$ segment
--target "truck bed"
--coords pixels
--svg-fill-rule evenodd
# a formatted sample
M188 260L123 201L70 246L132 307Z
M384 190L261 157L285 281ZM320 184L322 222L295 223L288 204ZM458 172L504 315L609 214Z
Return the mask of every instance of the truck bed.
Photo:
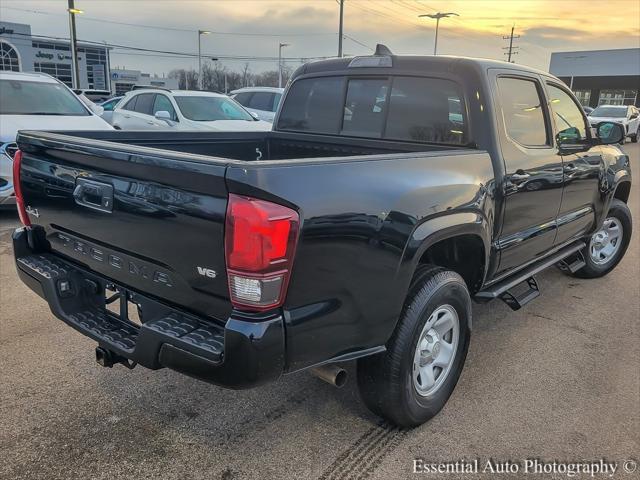
M230 303L224 249L224 233L227 204L230 193L266 200L292 208L300 214L300 233L286 303L287 371L302 368L319 361L382 345L399 313L410 277L406 256L414 255L412 236L423 235L426 221L455 211L480 229L486 228L486 186L494 176L489 154L475 149L288 133L134 132L21 132L17 142L22 151L21 184L33 226L42 238L40 249L142 296L219 327L226 325L234 312ZM92 190L92 184L112 186L112 203L105 209ZM78 194L78 184L89 184L86 199Z
M337 157L425 151L449 151L461 148L457 146L431 145L414 142L398 142L374 139L286 132L195 132L173 131L73 131L62 133L66 136L74 137L76 142L86 139L92 142L102 141L160 149L227 159L251 161L256 160L293 160L303 158Z

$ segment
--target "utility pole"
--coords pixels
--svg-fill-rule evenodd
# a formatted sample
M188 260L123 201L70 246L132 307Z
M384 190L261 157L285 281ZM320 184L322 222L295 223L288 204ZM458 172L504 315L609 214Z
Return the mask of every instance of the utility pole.
M439 30L439 22L441 18L447 18L451 16L459 16L459 14L452 12L443 13L439 12L434 14L425 14L417 16L420 18L427 17L437 20L436 21L435 39L434 46L434 56L437 55L438 32Z
M339 34L338 45L338 57L342 57L343 55L343 28L344 6L344 0L339 0L340 7L339 24L339 31L338 36Z
M279 43L278 62L278 87L282 89L282 48L285 47L289 46L291 44L283 43Z
M80 88L80 83L78 59L76 35L75 15L83 13L82 10L76 9L74 4L74 0L68 0L69 25L70 31L70 49L72 64L72 86L75 90Z
M504 47L502 48L509 51L503 53L508 56L508 62L510 63L514 63L516 62L512 62L512 55L515 55L519 53L516 50L520 47L515 47L513 46L513 42L514 38L520 38L520 35L515 35L514 37L514 31L515 25L513 25L511 30L511 34L508 36L503 36L503 40L509 39L509 45L508 47Z

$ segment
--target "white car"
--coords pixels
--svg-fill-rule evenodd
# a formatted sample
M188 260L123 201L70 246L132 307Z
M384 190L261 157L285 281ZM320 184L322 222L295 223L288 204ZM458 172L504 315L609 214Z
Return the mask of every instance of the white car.
M250 111L256 113L260 119L272 123L281 101L284 90L283 88L269 87L248 87L235 90L230 93L231 97Z
M167 90L154 88L137 90L127 93L124 98L117 104L113 112L111 123L116 129L129 130L207 130L230 131L270 131L272 125L253 116L238 103L225 95L205 91Z
M626 136L630 138L633 143L637 142L640 134L640 111L635 106L625 105L600 105L587 115L591 126L595 127L599 122L612 122L621 124L625 130Z
M53 77L40 73L27 73L0 71L0 208L7 207L15 208L15 201L12 177L13 156L17 149L15 141L18 130L112 130L112 127L97 115L75 95L71 89Z

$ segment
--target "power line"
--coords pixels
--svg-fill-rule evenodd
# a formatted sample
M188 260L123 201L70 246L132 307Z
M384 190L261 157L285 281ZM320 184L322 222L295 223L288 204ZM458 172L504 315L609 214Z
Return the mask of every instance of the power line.
M335 33L329 32L316 32L294 33L293 32L283 33L250 32L246 33L242 32L230 32L211 30L206 30L212 34L235 36L251 36L274 37L312 36L316 36L335 35ZM82 15L82 21L89 21L144 28L193 33L198 29L190 29L164 26L123 22L92 17ZM23 9L15 7L8 7L2 6L3 9L53 16L66 16L58 13L29 9Z
M175 57L188 58L198 58L198 53L182 52L136 47L129 45L116 44L107 42L101 42L78 39L78 42L90 46L111 47L115 49L122 49L145 53L157 53ZM277 61L278 57L270 56L230 55L207 53L203 53L202 56L205 57L225 59L273 61ZM69 41L69 37L60 37L41 35L27 34L14 32L10 35L16 35L48 40ZM320 59L331 58L327 56L307 56L303 57L284 57L284 60L299 61L302 59Z

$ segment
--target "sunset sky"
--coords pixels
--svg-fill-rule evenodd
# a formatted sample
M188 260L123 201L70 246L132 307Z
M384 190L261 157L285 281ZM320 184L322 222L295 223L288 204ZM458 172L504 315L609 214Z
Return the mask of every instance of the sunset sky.
M502 59L507 41L502 39L515 23L518 51L517 62L548 70L550 52L559 51L640 47L640 0L538 0L447 0L345 0L344 53L351 55L369 54L376 43L385 43L395 54L432 54L435 20L418 18L419 13L456 12L460 17L441 20L438 53ZM277 56L279 42L291 43L284 51L286 57L316 57L336 55L339 6L336 0L213 0L209 1L145 0L76 0L76 7L86 12L77 19L78 39L175 52L197 53L197 29L219 32L202 37L202 51L209 56L246 56L269 57ZM31 24L33 35L69 36L65 0L1 0L0 18L5 21ZM197 67L197 60L158 53L115 49L112 54L112 67L119 66L161 74L177 67ZM276 68L276 61L252 60L249 67L255 72ZM233 69L241 69L246 60L227 60L221 62ZM293 68L302 62L296 58L286 63Z

